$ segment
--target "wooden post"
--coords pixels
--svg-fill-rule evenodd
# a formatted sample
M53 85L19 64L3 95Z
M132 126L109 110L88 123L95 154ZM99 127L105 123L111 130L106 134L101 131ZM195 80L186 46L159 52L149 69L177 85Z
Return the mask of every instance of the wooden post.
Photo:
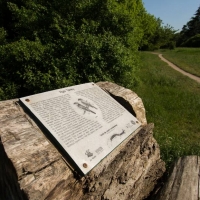
M144 107L140 98L132 91L112 83L106 82L96 83L103 89L107 91L117 100L134 113L143 126L137 130L136 135L130 136L105 158L85 176L80 177L76 170L70 167L62 155L48 139L45 135L43 131L23 109L18 103L18 100L10 100L0 102L0 135L2 144L4 149L1 153L0 167L2 179L6 179L2 183L2 188L6 188L9 184L9 190L7 194L0 192L0 200L9 199L5 196L15 194L15 199L26 199L25 193L28 199L35 200L45 199L52 200L72 199L75 200L81 199L90 200L106 199L123 200L128 199L141 200L148 196L153 189L157 181L163 174L165 170L165 164L160 158L160 151L159 146L153 136L153 124L147 124ZM10 162L10 172L13 178L7 180L6 162Z

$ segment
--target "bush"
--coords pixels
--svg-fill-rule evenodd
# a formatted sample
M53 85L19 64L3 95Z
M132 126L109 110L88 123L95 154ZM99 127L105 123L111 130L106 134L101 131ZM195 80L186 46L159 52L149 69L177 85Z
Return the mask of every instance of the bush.
M181 44L181 47L200 47L200 34L198 34L190 38L186 41Z
M139 38L137 32L134 28L137 24L134 18L141 11L136 5L142 2L140 1L134 2L135 9L134 12L130 12L127 2L104 1L97 0L91 1L86 1L77 0L72 3L65 1L53 1L50 3L43 1L38 2L34 0L27 1L19 0L13 0L4 5L4 9L0 8L2 15L8 14L11 16L0 21L0 26L4 27L0 31L0 99L19 97L54 89L87 82L105 81L106 80L115 82L125 86L130 82L136 80L132 77L138 63L137 51Z

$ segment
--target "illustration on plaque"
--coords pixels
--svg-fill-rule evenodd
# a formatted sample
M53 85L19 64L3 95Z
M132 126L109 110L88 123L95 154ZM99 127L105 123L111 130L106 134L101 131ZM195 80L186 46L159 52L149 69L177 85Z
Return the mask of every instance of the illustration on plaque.
M90 149L86 150L85 155L89 156L87 157L92 157L93 156L93 152L92 154L89 150Z
M109 137L111 138L108 139L108 143L107 143L109 147L111 147L113 142L116 140L121 140L121 136L125 134L126 133L125 130L123 130L119 133L115 133Z
M124 134L125 134L125 131L123 129L122 132L118 134L113 134L110 138L111 142L115 137L119 137Z
M85 106L77 102L73 103L78 106L77 107L83 110L84 112L83 114L87 113L85 112L90 112L91 113L96 114L94 111L90 110L88 106Z
M81 98L79 98L75 103L74 101L74 105L76 105L78 109L82 110L83 111L83 115L88 114L98 115L97 114L97 112L98 108L93 105L93 104L88 101Z
M96 109L97 109L97 108L87 101L80 98L77 100L79 101L83 104L89 108L90 107Z

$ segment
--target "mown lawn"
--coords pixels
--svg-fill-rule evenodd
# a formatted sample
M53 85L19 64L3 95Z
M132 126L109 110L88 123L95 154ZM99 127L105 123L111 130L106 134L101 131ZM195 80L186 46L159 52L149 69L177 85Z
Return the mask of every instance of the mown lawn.
M200 84L199 84L169 67L155 55L149 53L141 52L141 65L140 69L137 73L137 77L141 79L138 85L131 88L134 91L141 97L144 103L146 111L148 123L152 122L155 124L154 135L161 148L161 155L163 159L167 164L167 167L177 158L181 156L195 154L200 156Z
M177 48L174 50L162 50L156 51L162 53L164 57L172 62L182 69L192 74L200 77L200 48Z

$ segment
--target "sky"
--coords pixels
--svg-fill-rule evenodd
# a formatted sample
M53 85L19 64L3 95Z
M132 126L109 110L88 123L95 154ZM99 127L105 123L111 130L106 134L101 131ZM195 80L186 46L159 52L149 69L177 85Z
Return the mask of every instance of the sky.
M175 30L177 30L181 31L183 26L184 25L193 17L197 10L200 5L200 0L143 0L144 6L146 8L147 12L153 15L157 18L159 17L163 22L164 23L163 25L169 24L170 26L174 27Z

